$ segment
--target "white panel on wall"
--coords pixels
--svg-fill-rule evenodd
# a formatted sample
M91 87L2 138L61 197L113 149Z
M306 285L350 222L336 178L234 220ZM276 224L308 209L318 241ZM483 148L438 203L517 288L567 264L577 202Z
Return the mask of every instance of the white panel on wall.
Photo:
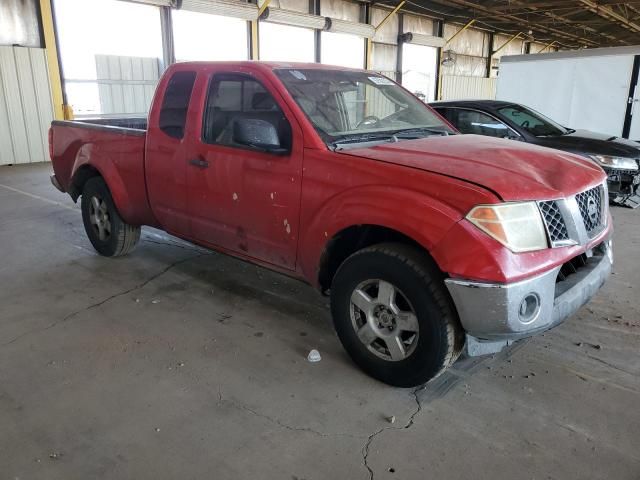
M2 46L0 50L0 165L48 161L47 131L53 117L53 110L44 49Z
M157 58L104 55L95 55L97 81L99 92L101 114L108 115L119 114L132 115L146 115L148 111L157 83L160 77L160 64Z
M442 75L442 100L480 99L495 99L496 95L496 78L485 78L472 76Z
M540 58L539 60L519 61L503 61L498 79L498 98L523 104L570 128L590 130L614 136L622 136L634 55L581 56L544 59L544 55L537 57L531 54L530 58Z
M575 76L576 61L571 59L559 59L547 61L515 62L501 61L498 83L497 99L519 103L539 111L556 121L564 125L569 125L571 120L572 88Z

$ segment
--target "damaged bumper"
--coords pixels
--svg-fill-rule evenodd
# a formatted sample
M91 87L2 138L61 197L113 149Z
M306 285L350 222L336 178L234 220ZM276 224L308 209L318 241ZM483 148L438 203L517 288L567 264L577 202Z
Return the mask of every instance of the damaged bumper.
M454 279L447 279L446 284L456 306L463 327L467 333L467 352L472 356L494 353L513 341L540 333L556 326L573 314L596 294L611 273L613 258L612 244L609 239L599 245L572 259L568 262L541 275L511 284L484 283Z
M610 201L613 205L626 206L632 208L637 208L640 204L640 198L638 195L640 183L640 170L627 170L604 168L607 175L607 179Z

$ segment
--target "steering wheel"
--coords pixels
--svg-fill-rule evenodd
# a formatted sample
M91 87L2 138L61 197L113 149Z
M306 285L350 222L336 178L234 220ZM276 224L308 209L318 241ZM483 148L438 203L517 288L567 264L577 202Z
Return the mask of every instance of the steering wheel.
M361 129L359 128L364 127L374 125L380 122L380 118L377 117L373 115L369 115L369 116L364 117L362 121L361 121L356 125L356 129Z
M521 127L526 128L528 128L530 126L530 122L527 120L525 120L521 125Z

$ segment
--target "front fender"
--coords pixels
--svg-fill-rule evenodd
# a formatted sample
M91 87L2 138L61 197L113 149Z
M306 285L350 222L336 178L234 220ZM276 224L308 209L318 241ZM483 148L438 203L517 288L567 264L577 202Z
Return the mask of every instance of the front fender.
M300 256L300 266L304 277L317 287L318 277L318 270L323 252L329 240L346 228L359 225L373 225L385 227L396 231L412 239L429 251L443 238L450 228L462 218L462 212L424 193L397 187L371 185L353 188L342 192L324 203L321 209L317 211L303 229L304 233L301 239Z

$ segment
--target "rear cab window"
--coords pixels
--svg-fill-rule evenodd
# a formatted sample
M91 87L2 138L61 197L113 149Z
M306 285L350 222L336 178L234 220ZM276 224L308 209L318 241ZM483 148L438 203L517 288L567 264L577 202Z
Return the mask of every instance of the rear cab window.
M183 139L189 104L196 77L195 71L181 71L173 74L168 83L164 96L159 116L159 129L172 138Z

